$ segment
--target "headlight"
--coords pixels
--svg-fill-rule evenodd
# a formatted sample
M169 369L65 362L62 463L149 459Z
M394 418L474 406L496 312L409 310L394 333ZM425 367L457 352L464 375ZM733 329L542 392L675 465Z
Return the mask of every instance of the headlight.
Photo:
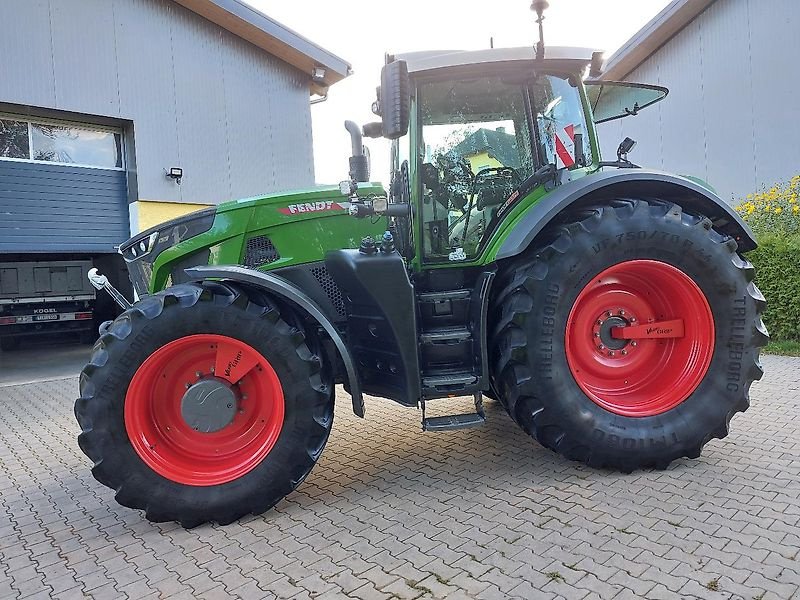
M119 251L128 263L146 257L146 261L152 263L160 252L181 242L207 231L212 227L216 211L213 207L171 220L138 234L121 245Z

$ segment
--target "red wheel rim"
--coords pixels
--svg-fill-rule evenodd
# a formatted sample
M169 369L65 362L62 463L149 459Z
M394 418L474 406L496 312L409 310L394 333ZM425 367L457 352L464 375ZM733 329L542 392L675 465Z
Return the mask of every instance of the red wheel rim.
M200 334L179 338L158 349L144 361L133 376L126 395L124 410L126 431L134 449L141 459L159 475L181 484L204 486L223 484L241 477L257 466L272 450L279 436L284 420L284 397L279 378L271 365L259 352L240 340L222 335ZM229 422L217 430L206 432L195 430L186 419L181 405L191 387L201 383L221 389L226 396L234 399L234 406L229 402L225 406L231 408Z
M666 263L650 260L632 260L617 264L603 271L584 287L578 296L568 318L565 341L567 362L575 381L591 400L608 411L630 417L642 417L658 415L673 409L689 397L703 379L711 363L715 339L713 315L705 295L691 278L680 270ZM679 328L658 328L663 323L670 325L681 323L683 335L678 337L647 337L653 335L680 332ZM626 330L640 334L642 338L618 339Z

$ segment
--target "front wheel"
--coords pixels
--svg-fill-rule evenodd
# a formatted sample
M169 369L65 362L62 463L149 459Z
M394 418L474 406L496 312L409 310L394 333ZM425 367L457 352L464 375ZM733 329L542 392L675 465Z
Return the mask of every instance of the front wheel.
M768 338L760 317L765 301L753 282L753 266L737 253L736 241L715 231L709 218L684 212L679 206L661 201L620 200L585 211L577 221L551 231L551 242L507 270L495 301L493 349L493 382L510 414L520 426L544 445L572 459L591 465L628 471L642 467L665 467L680 456L697 457L707 440L726 436L731 416L747 409L750 384L762 376L757 354Z
M226 524L248 513L261 514L294 489L309 473L327 441L333 418L333 385L303 333L287 323L271 300L224 283L182 284L143 299L109 325L101 335L80 378L81 397L76 401L75 414L82 429L78 445L94 462L93 474L97 480L115 490L118 503L143 510L150 521L176 520L187 528L208 521Z

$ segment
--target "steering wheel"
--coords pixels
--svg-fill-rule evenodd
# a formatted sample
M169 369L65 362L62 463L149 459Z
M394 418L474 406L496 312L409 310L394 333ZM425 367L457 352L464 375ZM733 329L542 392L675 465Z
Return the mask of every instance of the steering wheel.
M483 167L476 175L471 191L471 196L479 195L476 206L478 210L482 210L489 206L502 203L507 198L509 194L521 184L522 178L517 170L511 167L500 166L498 167Z

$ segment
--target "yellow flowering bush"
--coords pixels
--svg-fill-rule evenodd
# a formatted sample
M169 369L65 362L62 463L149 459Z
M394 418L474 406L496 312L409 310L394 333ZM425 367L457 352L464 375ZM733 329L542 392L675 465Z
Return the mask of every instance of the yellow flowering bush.
M759 237L772 234L781 235L795 235L800 234L800 175L795 175L788 183L780 184L756 193L748 194L745 199L736 206L737 211Z
M756 283L767 298L767 308L764 314L764 320L774 340L800 340L800 174L787 182L749 195L736 206L736 210L751 227L757 236L759 247L746 256L756 267Z

